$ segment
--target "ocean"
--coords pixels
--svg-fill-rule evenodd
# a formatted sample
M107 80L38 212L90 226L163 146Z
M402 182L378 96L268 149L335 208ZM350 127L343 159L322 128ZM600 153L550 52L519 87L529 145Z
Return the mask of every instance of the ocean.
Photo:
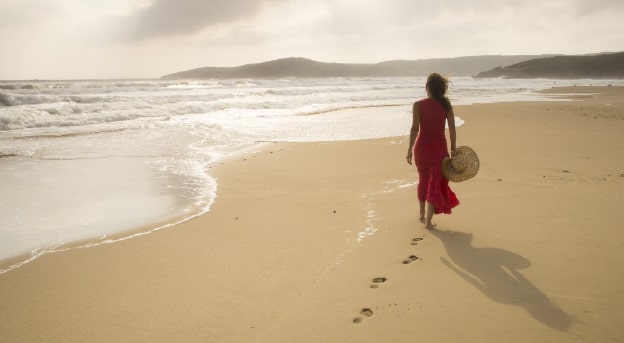
M0 275L49 252L62 250L67 243L85 241L84 247L126 239L165 228L209 211L218 194L218 181L210 175L209 166L225 157L254 149L259 144L271 142L306 142L366 139L407 135L411 124L411 103L425 96L425 78L420 77L396 78L292 78L188 81L152 80L4 81L0 81L0 259L16 261L0 271ZM556 86L622 84L621 80L547 80L474 79L470 77L452 78L449 96L454 105L495 102L553 100L535 91ZM470 125L457 113L459 125Z

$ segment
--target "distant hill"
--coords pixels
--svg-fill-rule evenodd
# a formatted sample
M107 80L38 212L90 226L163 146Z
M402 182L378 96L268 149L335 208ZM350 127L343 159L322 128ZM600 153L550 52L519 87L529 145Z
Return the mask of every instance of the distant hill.
M624 78L624 52L609 53L594 55L570 56L557 56L533 59L515 64L505 67L498 67L491 70L479 73L476 77L485 78L493 77L514 78L550 78L567 79L590 78L596 79L613 78Z
M432 72L455 76L472 76L482 71L501 66L505 66L542 56L531 55L499 56L490 55L435 59L385 61L380 63L370 64L325 63L303 58L285 58L261 63L251 64L235 67L205 67L184 71L163 76L162 79L204 79L215 78L219 79L234 78L266 78L289 77L382 77L405 76L425 76Z

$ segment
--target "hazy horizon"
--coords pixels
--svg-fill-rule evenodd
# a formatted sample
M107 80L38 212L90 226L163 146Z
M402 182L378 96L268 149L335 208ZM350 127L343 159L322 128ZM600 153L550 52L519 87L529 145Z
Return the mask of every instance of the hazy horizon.
M290 57L303 57L322 62L355 63L376 63L389 60L413 60L488 55L530 55L559 54L572 55L624 51L621 35L624 30L624 1L614 0L493 1L489 0L464 1L445 0L434 3L410 0L381 1L323 0L312 2L300 0L92 0L87 3L77 0L0 0L0 32L6 39L0 63L0 80L67 79L134 79L157 78L163 75L206 66L230 67Z

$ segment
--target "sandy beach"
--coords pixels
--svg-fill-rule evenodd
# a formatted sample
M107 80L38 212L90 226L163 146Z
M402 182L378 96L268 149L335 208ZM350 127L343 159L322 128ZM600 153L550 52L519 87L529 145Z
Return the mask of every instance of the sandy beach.
M208 214L158 232L117 243L50 254L0 276L0 342L506 342L624 342L624 241L622 204L624 200L624 87L569 87L543 91L557 98L575 98L571 101L502 103L456 106L455 111L467 124L457 129L458 145L470 145L479 155L482 169L474 179L451 186L462 203L449 215L436 216L437 230L426 231L418 220L417 170L405 162L409 126L402 137L342 142L300 143L269 143L211 167L210 174L218 178L218 198Z

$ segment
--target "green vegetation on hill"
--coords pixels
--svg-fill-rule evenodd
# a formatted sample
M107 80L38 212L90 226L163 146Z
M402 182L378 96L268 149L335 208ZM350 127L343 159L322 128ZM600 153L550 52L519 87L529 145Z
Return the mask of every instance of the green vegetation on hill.
M522 55L516 56L475 56L437 59L405 60L388 61L375 64L359 64L329 63L319 62L303 58L288 58L260 63L227 68L223 67L205 67L162 76L165 79L253 78L300 77L382 77L405 76L425 76L432 72L453 76L470 76L484 70L488 70L497 66L508 65L528 60L538 56Z
M603 54L576 56L558 56L534 59L522 62L506 67L498 67L491 70L479 73L476 77L486 78L491 77L516 78L549 78L568 79L591 78L595 79L624 78L624 52Z

